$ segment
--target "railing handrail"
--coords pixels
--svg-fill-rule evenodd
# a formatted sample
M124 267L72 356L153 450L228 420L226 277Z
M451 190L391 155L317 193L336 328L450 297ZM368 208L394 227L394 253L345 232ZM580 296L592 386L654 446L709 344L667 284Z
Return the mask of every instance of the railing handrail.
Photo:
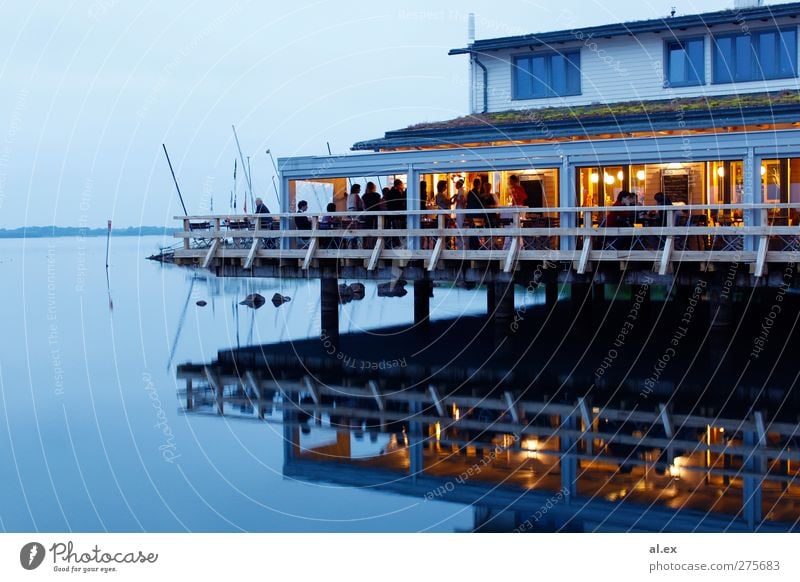
M234 220L241 220L271 217L271 218L318 217L328 216L335 217L370 216L399 216L460 215L482 215L488 212L517 214L528 213L538 214L547 213L569 214L585 212L626 212L659 211L673 212L703 210L744 210L795 209L800 210L800 203L750 203L742 204L641 205L621 206L536 207L510 206L487 207L479 209L455 209L445 210L437 209L394 211L380 209L370 210L323 212L277 212L254 214L226 214L174 216L175 220L185 221Z

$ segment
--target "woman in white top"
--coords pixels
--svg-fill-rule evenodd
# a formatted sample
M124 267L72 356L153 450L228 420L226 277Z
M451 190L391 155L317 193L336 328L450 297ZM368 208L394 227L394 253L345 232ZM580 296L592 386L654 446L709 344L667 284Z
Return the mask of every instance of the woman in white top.
M360 184L353 184L350 189L350 193L347 198L347 211L359 212L363 211L363 203L360 194L361 187Z

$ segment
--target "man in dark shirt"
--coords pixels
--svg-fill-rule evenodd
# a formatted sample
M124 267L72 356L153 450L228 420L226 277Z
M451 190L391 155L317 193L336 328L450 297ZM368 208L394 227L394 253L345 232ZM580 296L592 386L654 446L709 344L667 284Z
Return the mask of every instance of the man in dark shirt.
M386 210L391 211L403 212L406 211L406 196L403 181L399 179L395 179L393 187L387 192L388 200ZM389 220L391 228L405 228L405 216L392 216Z
M478 210L483 208L480 191L481 191L481 179L477 177L473 181L473 188L467 194L467 201L466 210ZM479 237L471 236L469 239L469 248L476 251L479 247ZM476 214L470 214L467 219L467 224L475 228L475 219L476 217L480 218L480 215Z
M378 192L374 182L368 182L366 186L366 191L362 198L365 211L379 211L381 203L381 196Z
M255 199L255 214L269 214L270 212L267 206L264 204L262 199L259 197Z
M296 216L294 219L296 229L301 230L311 230L311 222L307 216ZM303 213L307 211L308 205L305 200L298 201L298 212Z
M255 198L255 214L269 214L270 212L268 208L260 197ZM272 217L265 217L259 219L258 227L268 230L272 228L273 221Z

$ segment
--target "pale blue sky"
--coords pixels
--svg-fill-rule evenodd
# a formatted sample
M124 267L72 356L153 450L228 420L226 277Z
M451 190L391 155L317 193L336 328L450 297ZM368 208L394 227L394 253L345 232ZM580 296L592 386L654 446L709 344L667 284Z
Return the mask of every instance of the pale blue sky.
M401 2L333 1L256 2L251 0L174 2L103 0L49 0L26 2L7 0L0 6L0 228L42 224L104 226L109 217L116 225L173 224L172 217L181 212L160 144L168 146L190 214L206 211L212 193L216 211L227 211L235 150L230 124L236 124L244 152L251 155L256 194L263 193L269 206L275 206L271 182L273 170L265 151L269 147L277 157L325 153L328 140L336 154L346 152L355 141L381 136L384 131L427 120L445 119L467 113L466 56L447 57L448 49L466 45L468 12L476 13L478 39L663 16L675 5L680 15L729 8L734 0L688 1L564 0L557 2L515 0L506 2L405 0Z

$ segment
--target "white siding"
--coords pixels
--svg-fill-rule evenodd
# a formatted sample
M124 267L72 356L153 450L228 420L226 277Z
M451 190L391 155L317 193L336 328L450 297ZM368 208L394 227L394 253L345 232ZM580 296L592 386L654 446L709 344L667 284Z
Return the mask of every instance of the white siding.
M742 27L734 25L713 27L711 33L705 28L689 29L674 36L670 33L648 33L636 36L585 39L553 46L488 53L478 57L488 70L488 111L493 112L515 109L526 109L556 106L574 106L607 103L760 92L800 88L797 78L732 84L712 84L711 34L740 31ZM582 76L580 95L560 98L517 100L512 99L512 63L514 57L558 50L563 51L580 47ZM663 64L665 40L706 36L705 86L664 88L663 84L664 72ZM475 108L479 113L483 107L483 72L473 64ZM778 22L779 26L795 26L794 21ZM761 28L752 23L750 30L755 31Z

